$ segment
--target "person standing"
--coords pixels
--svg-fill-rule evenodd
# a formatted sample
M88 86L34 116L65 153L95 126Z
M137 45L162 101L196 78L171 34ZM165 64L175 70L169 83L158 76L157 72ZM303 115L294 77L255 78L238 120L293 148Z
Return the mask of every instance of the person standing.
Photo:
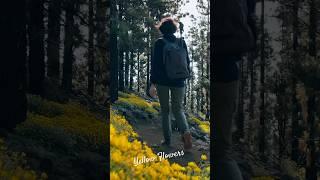
M161 109L162 125L164 139L161 145L170 146L171 144L171 136L172 132L170 114L170 98L171 100L171 111L177 123L185 149L187 150L192 148L192 139L187 120L184 111L184 107L183 103L185 95L185 81L190 74L190 70L189 66L190 62L188 55L187 47L185 42L182 38L178 38L174 35L178 28L178 24L172 17L166 17L161 20L160 24L156 26L162 34L162 38L159 38L155 43L153 53L151 60L151 78L150 76L151 85L149 91L150 96L154 97L158 94Z
M212 90L213 116L213 142L211 147L213 151L213 179L220 180L243 180L241 172L237 164L232 158L232 133L233 121L237 106L239 82L239 66L238 62L242 60L242 56L247 52L255 50L257 35L256 37L255 16L255 0L225 0L223 1L215 1L213 13L213 42L212 71L213 83L211 84Z

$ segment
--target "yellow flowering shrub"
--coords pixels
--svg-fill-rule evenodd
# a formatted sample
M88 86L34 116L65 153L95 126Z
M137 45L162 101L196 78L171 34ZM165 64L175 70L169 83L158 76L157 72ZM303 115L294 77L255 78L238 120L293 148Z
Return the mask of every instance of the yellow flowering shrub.
M142 110L148 112L146 113L155 114L159 112L153 107L160 107L160 105L156 103L152 102L148 102L142 98L138 97L137 95L124 93L123 92L119 92L119 98L117 102L117 104L126 106L130 107L134 107Z
M114 129L116 129L120 132L127 137L138 137L138 136L134 131L131 125L129 125L129 124L124 117L121 116L116 114L114 111L111 111L111 115L110 124L112 124Z
M205 161L206 159L207 161L207 157L204 153L202 156L201 154L201 160Z
M138 141L136 137L138 136L133 130L124 117L121 116L112 111L111 114L110 137L110 148L111 156L110 169L111 171L110 176L112 180L135 179L204 179L210 179L209 175L210 173L210 168L207 167L202 169L194 162L189 162L187 166L185 167L175 163L170 164L170 163L167 159L159 160L158 161L157 156L153 151L153 150L144 143ZM157 159L150 162L144 163L137 165L134 164L134 158L140 158L147 157L154 157Z
M160 103L158 102L151 102L152 107L156 109L160 109Z
M106 121L102 120L98 120L95 116L95 114L90 112L89 110L77 103L72 102L67 104L56 104L57 108L63 109L63 114L53 117L47 117L43 115L30 112L28 116L26 121L17 127L17 131L22 133L28 131L39 129L61 129L66 132L77 137L83 141L85 141L89 144L96 147L101 147L107 145L107 125Z
M202 121L199 119L193 116L192 118L191 116L191 121L197 124L199 128L200 128L202 132L209 134L210 134L210 122L208 121Z
M25 180L42 180L47 179L47 175L45 173L39 174L34 171L29 169L26 165L25 154L23 153L13 153L7 150L7 148L4 143L4 142L1 138L0 141L0 179Z

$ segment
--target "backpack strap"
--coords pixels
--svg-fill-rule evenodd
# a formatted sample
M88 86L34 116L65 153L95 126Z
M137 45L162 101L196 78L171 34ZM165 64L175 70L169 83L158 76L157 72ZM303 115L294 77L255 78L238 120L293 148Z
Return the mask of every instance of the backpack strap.
M169 44L169 43L178 45L179 47L183 47L183 43L184 39L183 37L179 38L176 38L174 42L172 42L168 40L165 38L158 38L161 39L167 44Z
M171 43L172 44L176 42L171 42L165 38L159 38L161 39L167 44Z
M159 38L162 39L162 40L165 44L163 48L163 51L162 56L163 56L162 60L164 65L165 65L165 57L166 59L165 54L166 56L164 49L165 51L165 48L166 44L170 43L172 42L170 42L165 38L161 37L163 38Z
M177 45L176 41L174 42L172 42L163 37L159 39L162 39L165 44L163 48L166 48L164 47L168 44L173 44ZM165 58L166 55L164 50L166 49L163 49L163 64L165 64L165 59L166 57Z
M182 37L178 38L176 38L176 43L179 45L177 46L183 47L183 44L184 38Z

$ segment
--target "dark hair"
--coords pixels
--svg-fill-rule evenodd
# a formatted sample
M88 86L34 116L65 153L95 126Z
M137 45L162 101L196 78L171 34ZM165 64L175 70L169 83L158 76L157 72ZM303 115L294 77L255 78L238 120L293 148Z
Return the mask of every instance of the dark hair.
M171 17L166 17L161 20L161 21L157 26L156 24L156 28L159 29L162 34L173 34L177 31L178 27L178 23Z

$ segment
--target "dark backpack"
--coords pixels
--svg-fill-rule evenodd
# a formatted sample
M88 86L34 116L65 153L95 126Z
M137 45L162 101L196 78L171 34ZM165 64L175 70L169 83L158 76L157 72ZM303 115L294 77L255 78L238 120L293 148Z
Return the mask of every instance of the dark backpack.
M165 42L165 44L163 50L163 61L168 78L172 80L185 79L189 78L190 76L188 60L187 61L188 55L186 49L183 47L182 42L183 41L180 37L180 39L177 38L175 42L171 42L164 38L161 39Z
M213 14L214 12L213 21L213 50L215 54L234 54L238 55L253 50L255 47L255 40L254 35L248 23L248 11L247 0L220 0L215 3Z

